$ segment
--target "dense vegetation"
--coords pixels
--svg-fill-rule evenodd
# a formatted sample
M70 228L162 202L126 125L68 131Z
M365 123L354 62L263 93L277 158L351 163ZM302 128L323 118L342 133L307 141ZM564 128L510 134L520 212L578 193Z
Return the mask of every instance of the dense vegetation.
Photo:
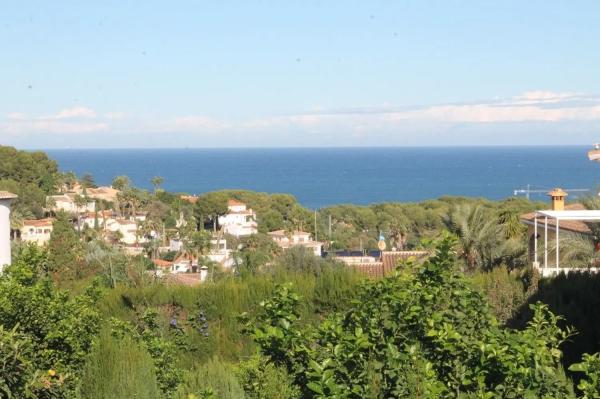
M112 208L125 217L141 211L148 216L140 231L150 238L143 256L126 256L115 237L103 237L97 228L76 230L72 225L77 216L58 212L50 242L44 248L15 242L13 264L0 278L0 398L248 398L252 399L441 397L456 398L600 397L600 341L597 317L599 275L577 274L542 281L527 265L527 236L518 216L541 206L524 199L493 200L450 197L416 203L389 203L366 206L343 205L324 208L315 213L301 206L292 195L231 190L202 194L194 204L161 189L163 178L153 178L153 193L132 187L127 176L117 176L112 185L122 191L114 203L99 202L100 209ZM210 281L198 287L172 286L152 279L150 257L173 258L177 253L158 252L159 243L148 232L163 231L162 241L174 236L182 238L183 251L201 257L208 249L211 229L219 230L218 216L224 214L230 197L245 202L258 213L259 234L243 239L225 236L236 260L233 273L212 268ZM282 252L265 233L275 229L306 229L325 243L327 249L374 249L382 232L390 249L428 249L436 254L424 262L400 264L396 274L374 282L331 260L318 258L298 248ZM0 157L0 188L20 193L12 228L19 228L19 219L44 215L45 195L61 192L78 181L73 174L57 172L56 164L41 153L28 153L0 147L11 158ZM567 261L580 263L596 258L593 240L567 236ZM95 185L92 175L78 179L84 188Z

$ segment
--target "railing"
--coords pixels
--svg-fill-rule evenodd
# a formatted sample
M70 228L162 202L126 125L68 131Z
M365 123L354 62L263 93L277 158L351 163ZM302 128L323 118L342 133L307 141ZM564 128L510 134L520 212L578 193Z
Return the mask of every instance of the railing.
M570 273L579 273L583 272L596 273L600 272L600 267L582 267L578 268L572 267L561 267L557 268L553 265L548 265L548 267L542 267L534 262L534 268L540 273L542 277L552 277L556 276L561 273L567 275Z

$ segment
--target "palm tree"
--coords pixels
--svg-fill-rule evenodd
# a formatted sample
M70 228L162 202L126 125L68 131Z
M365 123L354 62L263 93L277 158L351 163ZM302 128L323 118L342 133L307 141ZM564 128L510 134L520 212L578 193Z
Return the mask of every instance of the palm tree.
M408 229L406 225L400 220L396 220L389 224L389 239L391 240L392 244L397 250L402 251L404 248L408 239Z
M160 176L156 176L151 179L151 182L154 187L155 194L158 190L159 190L161 185L164 182L164 178Z
M81 225L80 221L81 209L87 207L85 206L89 203L89 199L87 197L79 195L74 196L74 203L76 207L77 221L78 230L81 234Z
M10 223L11 235L13 239L17 237L17 232L21 230L23 227L24 220L28 219L32 219L35 217L29 210L23 211L19 209L14 209L10 214Z
M447 223L450 229L458 237L458 257L464 260L468 271L473 271L478 267L491 267L498 256L500 239L504 236L503 228L494 217L486 213L482 205L472 206L468 204L464 205L455 206L447 219Z
M561 262L564 264L574 268L585 268L595 266L600 259L600 254L596 249L594 240L591 236L587 235L568 232L561 233L560 242L560 252ZM556 254L556 243L555 241L552 250Z

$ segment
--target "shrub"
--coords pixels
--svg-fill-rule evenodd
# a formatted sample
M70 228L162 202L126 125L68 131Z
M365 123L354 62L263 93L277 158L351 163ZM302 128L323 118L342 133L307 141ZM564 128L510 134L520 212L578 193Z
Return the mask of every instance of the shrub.
M233 369L229 364L223 362L216 358L203 363L187 373L177 392L176 398L188 399L191 394L200 397L205 397L209 395L209 391L215 398L224 399L245 399L244 391L240 385L237 379Z
M113 337L107 332L103 332L82 373L82 380L79 395L82 398L107 399L122 398L155 399L160 397L160 392L158 388L152 360L146 350L133 340L127 337L121 339Z

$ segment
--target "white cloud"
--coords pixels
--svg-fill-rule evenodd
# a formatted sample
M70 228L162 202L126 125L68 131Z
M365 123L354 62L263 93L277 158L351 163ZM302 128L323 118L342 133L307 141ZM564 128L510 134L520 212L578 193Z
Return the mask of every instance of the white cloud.
M484 131L505 132L529 132L534 124L547 132L594 132L600 124L600 97L571 92L529 91L509 98L495 98L485 101L399 107L385 102L377 106L327 110L320 108L292 115L273 115L244 119L219 119L200 114L167 118L134 116L120 112L98 112L82 105L64 109L50 116L34 117L16 112L0 117L0 133L21 139L48 134L55 138L65 134L65 140L72 140L69 135L80 134L79 140L95 140L101 143L108 133L118 136L142 146L163 140L173 146L204 145L230 146L263 145L311 145L359 143L370 145L389 141L396 143L415 143L414 135L425 141L434 137L441 142L447 139L453 144L456 132L466 131L465 137ZM179 142L172 141L176 134Z
M96 118L96 112L89 108L82 106L75 106L75 107L64 109L58 112L54 117L56 119L61 119L82 118Z
M95 111L87 107L81 106L76 106L61 110L55 114L49 116L31 117L21 113L9 113L6 117L4 121L0 120L0 133L16 136L41 133L56 134L85 134L108 130L110 126L105 119L98 119Z

